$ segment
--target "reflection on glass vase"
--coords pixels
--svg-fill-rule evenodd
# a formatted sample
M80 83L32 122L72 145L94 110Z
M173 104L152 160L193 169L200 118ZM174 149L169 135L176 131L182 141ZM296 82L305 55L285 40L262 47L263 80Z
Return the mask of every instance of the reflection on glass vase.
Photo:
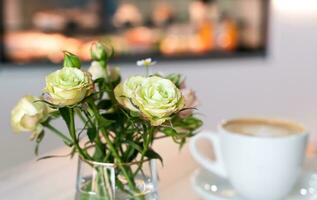
M149 160L142 162L134 162L126 164L118 165L110 163L105 163L86 161L79 159L77 177L76 196L76 200L157 200L158 196L157 189L158 185L158 181L156 164L156 160Z

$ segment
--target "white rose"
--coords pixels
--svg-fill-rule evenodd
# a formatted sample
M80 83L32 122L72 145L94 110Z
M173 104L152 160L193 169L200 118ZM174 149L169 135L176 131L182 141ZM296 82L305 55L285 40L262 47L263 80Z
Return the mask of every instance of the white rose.
M40 99L39 98L32 96L26 96L22 98L12 110L11 113L11 126L14 131L18 133L19 132L31 132L34 134L39 134L43 129L43 125L42 127L41 122L45 121L47 119L48 115L48 110L49 110L46 104L42 102L36 101Z
M106 78L107 74L106 76L106 70L100 65L98 61L93 61L88 69L88 72L92 75L92 79L95 80L99 78Z

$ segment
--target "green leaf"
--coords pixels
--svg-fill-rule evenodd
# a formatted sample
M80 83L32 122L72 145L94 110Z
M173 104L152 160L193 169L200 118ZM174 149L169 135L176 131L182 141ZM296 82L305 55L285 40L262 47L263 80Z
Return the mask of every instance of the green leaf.
M191 116L191 117L184 118L184 120L183 121L187 124L200 124L201 122L201 120L197 118Z
M186 138L184 137L180 139L179 140L179 146L180 144L179 149L181 150L186 142Z
M147 150L145 154L146 157L150 159L159 159L161 162L163 166L163 160L161 156L156 152L152 149L151 148Z
M179 88L182 81L182 78L180 74L173 73L166 76L166 78L170 80Z
M90 142L93 143L97 135L97 132L95 128L93 127L89 127L87 131L87 135L88 137Z
M140 113L134 111L130 111L130 116L136 118L136 117L140 117Z
M168 127L166 127L162 129L162 131L165 135L169 136L173 136L172 137L177 135L178 134L176 130L174 128Z
M186 128L189 128L193 130L198 128L202 126L203 122L199 119L191 116L192 117L188 117L183 120L184 124L186 124Z
M64 51L64 59L63 66L66 67L79 68L81 67L81 63L79 57L78 57L75 55L67 51Z
M139 152L142 153L143 152L142 145L143 144L138 144L132 141L127 141L128 144Z
M100 66L104 68L106 71L107 65L107 61L105 60L99 60L98 62Z
M59 108L57 106L45 100L41 99L33 101L33 103L40 102L47 104L48 106L54 109Z
M36 156L38 156L39 148L39 146L45 135L44 131L43 131L37 136L35 142L36 140L36 144L34 152Z
M65 154L67 155L50 155L41 157L36 160L37 161L38 161L51 158L56 158L67 157L71 155L69 154Z
M70 158L73 158L76 153L76 147L73 147L70 153Z
M99 84L103 84L105 81L106 80L102 77L96 79L92 82Z
M71 113L70 108L66 107L61 107L63 108L59 108L59 111L62 117L66 123L68 128L69 129L70 129L71 115Z
M36 138L36 142L39 143L43 140L45 134L43 130Z
M115 56L115 51L113 46L111 44L110 49L111 47L111 51L108 58L111 58Z
M197 117L190 116L186 118L180 118L179 116L175 116L172 121L174 127L178 127L192 131L193 131L201 127L203 123L200 119L196 118Z
M104 153L103 149L102 149L97 146L96 145L95 151L93 157L94 161L97 161L102 162L103 161Z
M109 110L107 109L111 108L112 104L111 100L107 99L106 99L99 101L99 103L97 105L98 108L100 109Z
M50 111L49 116L52 118L56 118L60 116L60 112L59 114L58 110L55 111L51 112Z
M109 120L118 121L121 119L118 119L118 114L116 113L104 113L100 115L103 115L101 116Z
M128 163L133 161L137 156L138 155L138 151L133 147L132 146L128 146L127 150L124 152L123 156L123 160Z
M113 120L109 120L103 117L99 117L101 118L98 118L98 123L99 127L107 128L108 127L113 123L115 122Z
M113 88L115 88L121 81L121 76L119 76L116 80L112 80L111 83Z

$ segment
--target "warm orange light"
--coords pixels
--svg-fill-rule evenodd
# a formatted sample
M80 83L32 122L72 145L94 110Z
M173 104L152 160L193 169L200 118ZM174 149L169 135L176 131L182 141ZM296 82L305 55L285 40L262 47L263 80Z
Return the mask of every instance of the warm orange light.
M78 54L79 48L82 43L79 39L69 38L60 34L49 34L33 31L27 31L25 32L8 33L5 38L7 46L8 55L9 55L11 59L16 60L25 61L29 61L33 59L43 59L47 58L55 63L59 62L63 59L63 55L62 51L65 50Z

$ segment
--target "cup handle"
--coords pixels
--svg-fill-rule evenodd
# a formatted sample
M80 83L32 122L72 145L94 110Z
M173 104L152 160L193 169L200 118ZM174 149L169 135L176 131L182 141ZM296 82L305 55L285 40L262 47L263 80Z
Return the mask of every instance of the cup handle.
M202 132L194 136L190 141L190 145L189 143L190 150L195 160L200 164L206 169L209 171L218 175L225 178L227 177L227 173L224 166L223 160L223 156L221 151L220 140L219 136L217 133L207 132ZM210 142L213 146L214 151L216 158L215 162L211 160L205 156L198 150L197 145L197 141L202 140L200 139L204 139Z

